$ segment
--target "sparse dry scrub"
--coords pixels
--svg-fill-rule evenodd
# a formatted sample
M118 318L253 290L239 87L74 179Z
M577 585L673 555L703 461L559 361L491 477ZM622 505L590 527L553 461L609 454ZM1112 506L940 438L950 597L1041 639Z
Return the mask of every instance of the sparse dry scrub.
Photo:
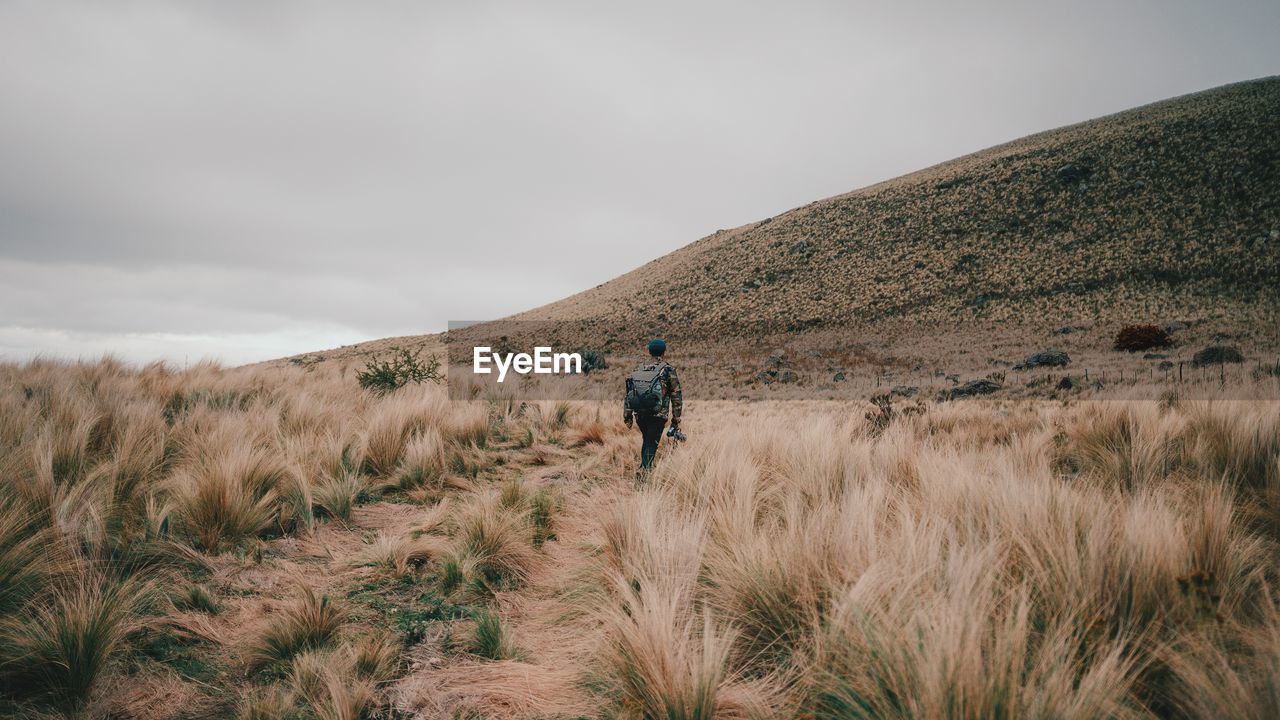
M1273 403L1214 400L917 402L866 422L866 402L696 403L686 421L690 443L662 445L658 466L645 484L633 485L638 436L589 402L448 402L441 387L407 387L384 395L365 392L338 368L131 368L109 361L0 367L0 715L101 714L107 691L146 677L182 678L147 655L173 646L181 663L225 662L198 681L246 698L219 709L243 717L364 717L390 710L391 696L418 683L444 693L420 704L427 716L703 718L1271 717L1276 713L1280 510L1280 409ZM309 586L279 598L280 558L290 553ZM245 630L221 645L211 627L227 631ZM267 669L277 683L252 693Z

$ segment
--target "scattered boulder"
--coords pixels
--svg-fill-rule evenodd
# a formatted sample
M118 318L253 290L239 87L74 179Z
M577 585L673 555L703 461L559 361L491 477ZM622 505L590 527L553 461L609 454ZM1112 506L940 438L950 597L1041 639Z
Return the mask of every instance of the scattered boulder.
M1217 345L1207 347L1195 353L1192 364L1197 367L1214 364L1235 363L1240 363L1244 360L1243 356L1237 348L1230 346Z
M966 397L989 394L1001 389L1001 385L991 380L984 379L970 381L943 393L944 399L951 400L959 398Z
M1065 184L1075 184L1080 182L1087 178L1090 173L1088 168L1080 165L1069 163L1058 168L1056 172L1056 176L1059 181Z
M781 380L782 370L787 361L785 351L781 349L776 349L767 357L763 364L763 368L756 373L756 379L766 385L778 381L789 382L785 380Z
M898 385L893 387L890 392L890 396L897 396L907 398L915 396L918 392L919 388L915 386Z
M1048 349L1043 351L1035 353L1029 356L1020 364L1014 367L1014 370L1025 370L1043 366L1048 367L1060 367L1069 364L1070 359L1067 353L1058 350Z
M1063 376L1056 386L1057 390L1070 390L1074 388L1074 383L1069 376Z

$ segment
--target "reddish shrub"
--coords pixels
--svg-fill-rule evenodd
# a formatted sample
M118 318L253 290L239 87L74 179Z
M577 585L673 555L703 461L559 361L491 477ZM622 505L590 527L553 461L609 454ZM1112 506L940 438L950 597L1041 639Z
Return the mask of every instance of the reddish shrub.
M1118 333L1114 341L1114 349L1118 351L1136 352L1156 348L1166 347L1171 344L1171 338L1166 331L1154 325L1130 325L1122 328Z

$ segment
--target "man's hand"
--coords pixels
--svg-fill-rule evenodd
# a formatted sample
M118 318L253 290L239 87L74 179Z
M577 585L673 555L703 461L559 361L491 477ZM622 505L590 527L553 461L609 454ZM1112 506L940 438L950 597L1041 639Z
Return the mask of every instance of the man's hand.
M631 428L633 423L633 419L631 415L625 415L623 421L627 428Z

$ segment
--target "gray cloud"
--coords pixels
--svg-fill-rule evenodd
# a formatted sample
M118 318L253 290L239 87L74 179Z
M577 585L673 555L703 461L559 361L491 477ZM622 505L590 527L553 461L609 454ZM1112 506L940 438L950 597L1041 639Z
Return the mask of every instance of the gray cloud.
M0 17L0 355L91 354L113 349L133 359L215 354L233 363L386 335L439 330L449 318L497 317L597 284L704 235L1026 134L1190 91L1278 72L1280 9L1274 2L994 3L786 3L764 8L726 2L695 4L210 2L2 2Z

